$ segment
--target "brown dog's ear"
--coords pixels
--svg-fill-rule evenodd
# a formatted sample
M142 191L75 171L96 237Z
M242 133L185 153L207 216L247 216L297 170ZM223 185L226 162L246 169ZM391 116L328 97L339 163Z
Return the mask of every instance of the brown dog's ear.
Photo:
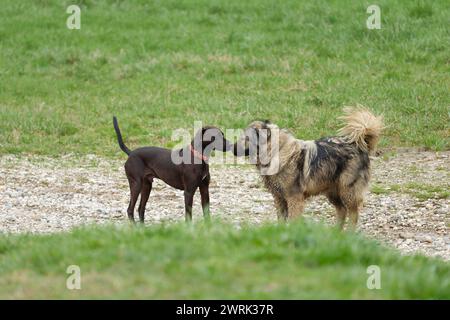
M222 131L218 128L212 126L202 127L202 140L208 142L213 142L215 141L217 137L221 136L223 137L224 136Z
M198 130L196 134L196 138L201 139L202 143L204 141L205 133L207 133L208 130L212 128L208 126L205 126Z

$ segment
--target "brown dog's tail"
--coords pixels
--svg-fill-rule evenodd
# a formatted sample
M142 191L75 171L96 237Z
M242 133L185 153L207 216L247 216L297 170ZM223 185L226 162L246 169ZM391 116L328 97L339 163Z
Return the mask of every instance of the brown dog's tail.
M116 134L117 135L118 143L122 151L123 151L128 155L130 155L131 151L124 143L122 137L118 124L117 118L114 115L113 118L113 123Z
M339 118L346 122L345 126L338 131L340 135L344 136L350 143L354 143L361 149L370 153L374 151L378 143L381 132L383 129L383 123L382 116L376 116L365 108L358 106L358 108L346 107L344 109L344 116Z

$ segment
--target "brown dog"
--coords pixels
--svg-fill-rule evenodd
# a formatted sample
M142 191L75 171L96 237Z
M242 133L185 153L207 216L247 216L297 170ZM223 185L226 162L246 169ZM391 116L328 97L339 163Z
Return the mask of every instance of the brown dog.
M343 118L347 123L339 132L340 136L319 139L312 141L305 141L299 140L285 130L279 130L277 126L267 121L256 121L250 124L246 130L242 140L235 144L233 150L235 155L250 155L260 172L266 169L266 174L261 175L264 184L273 195L279 219L292 219L300 215L303 210L305 199L315 195L324 194L335 207L339 225L342 229L346 217L349 213L351 225L355 227L358 220L358 213L363 201L363 193L367 189L370 176L370 163L369 154L373 152L378 142L382 127L381 117L377 117L367 110L361 109L345 109L346 114Z
M184 190L185 216L186 221L192 220L192 213L193 197L198 187L200 191L204 219L209 220L210 216L209 207L209 185L210 179L208 158L212 150L229 151L232 145L218 128L209 126L199 130L189 146L176 150L172 150L156 147L145 147L136 149L132 151L126 147L123 141L116 117L113 117L113 123L120 148L129 156L125 164L125 171L130 185L130 200L127 212L130 220L134 222L134 210L139 194L141 195L140 204L138 209L140 222L144 222L145 209L152 187L153 178L161 179L169 185L180 190Z

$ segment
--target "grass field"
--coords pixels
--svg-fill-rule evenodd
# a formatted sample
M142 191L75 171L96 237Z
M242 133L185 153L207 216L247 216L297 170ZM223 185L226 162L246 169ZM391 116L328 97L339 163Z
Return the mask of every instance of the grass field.
M377 299L442 299L450 297L450 266L442 261L427 259L423 257L403 257L385 247L356 235L308 223L286 225L269 225L261 227L245 227L239 230L233 227L219 224L209 227L199 224L186 228L185 224L144 228L111 227L79 229L69 234L56 234L48 236L0 236L0 298L166 298L215 299L219 298L274 299L324 298ZM66 270L69 265L79 265L81 272L81 290L67 290L66 285ZM367 267L377 264L380 268L381 289L368 290L366 283L368 278Z
M170 139L174 129L181 128L193 129L194 120L225 128L242 128L255 119L269 119L305 140L333 134L339 127L338 117L344 105L362 104L385 116L386 127L380 147L415 146L447 151L450 147L450 30L449 25L450 7L447 0L423 1L376 1L381 8L382 30L367 30L366 25L368 1L188 0L63 0L2 0L0 14L0 154L36 154L52 156L93 154L110 158L121 157L112 126L112 115L118 116L126 142L131 148L150 144L171 147L177 142ZM209 227L194 225L153 226L148 228L110 227L78 229L69 233L42 236L0 234L0 298L360 298L367 299L450 298L450 268L448 263L418 256L405 257L358 235L307 223L236 228L220 224ZM80 265L82 276L82 290L66 290L66 267ZM75 2L81 6L81 30L68 30L66 8ZM382 290L369 290L366 286L368 265L380 265ZM413 183L407 186L375 186L374 193L386 193L395 189L414 194L419 187ZM421 191L425 199L432 195L449 196L445 190L430 187Z
M385 116L387 127L381 146L424 146L436 150L449 149L450 35L448 25L450 10L447 1L376 1L381 8L382 30L369 30L366 26L368 1L221 1L199 0L192 1L102 0L70 1L32 0L20 1L4 0L0 14L0 153L30 153L51 155L96 153L107 157L119 154L111 124L112 114L118 116L128 143L133 146L153 144L171 146L171 130L182 127L192 128L194 120L227 128L242 128L255 118L268 118L305 139L333 134L339 125L337 116L344 105L362 104ZM81 30L66 29L67 5L79 2L81 9Z

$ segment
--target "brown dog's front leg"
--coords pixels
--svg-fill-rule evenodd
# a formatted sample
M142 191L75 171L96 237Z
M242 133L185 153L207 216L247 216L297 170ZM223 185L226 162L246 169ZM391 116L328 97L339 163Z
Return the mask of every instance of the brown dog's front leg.
M152 182L147 180L144 180L141 191L141 197L140 204L138 208L140 223L144 223L145 212L145 208L151 192L152 186Z
M200 186L201 202L202 206L203 214L205 221L209 222L210 220L210 209L209 190L209 180L208 182L202 183Z
M185 209L185 218L186 222L188 222L192 221L192 211L193 199L195 191L195 190L193 191L184 191Z

